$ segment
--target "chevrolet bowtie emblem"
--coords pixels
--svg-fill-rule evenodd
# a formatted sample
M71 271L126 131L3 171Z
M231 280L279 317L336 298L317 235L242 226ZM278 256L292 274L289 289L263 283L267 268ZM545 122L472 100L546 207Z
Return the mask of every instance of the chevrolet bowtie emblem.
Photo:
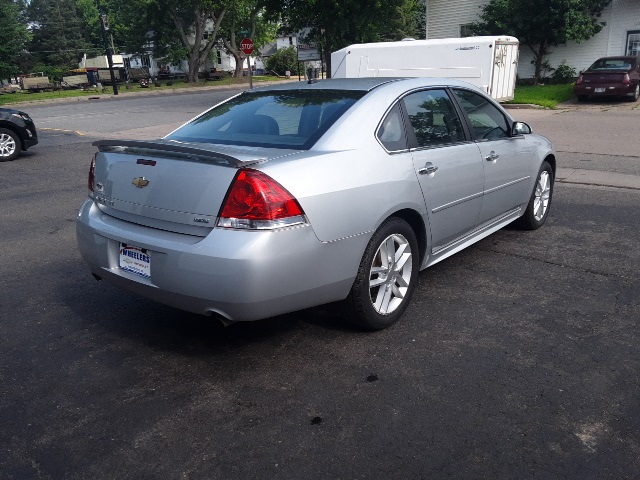
M138 177L133 179L132 184L139 188L141 188L145 187L149 184L149 180L144 177Z

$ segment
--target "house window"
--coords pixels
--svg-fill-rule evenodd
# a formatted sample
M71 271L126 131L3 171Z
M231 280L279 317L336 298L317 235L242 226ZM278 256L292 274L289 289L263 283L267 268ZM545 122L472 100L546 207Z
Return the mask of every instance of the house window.
M640 54L640 31L629 31L627 37L627 44L626 55L636 56Z
M150 59L148 55L143 55L142 57L141 55L140 62L143 67L145 67L150 68L151 64Z
M220 50L216 50L216 54L217 64L220 65L222 64L222 59Z
M289 45L293 45L293 37L291 36L288 37L289 43Z
M463 24L465 25L460 25L460 36L461 38L475 36L475 35L471 28L471 24Z

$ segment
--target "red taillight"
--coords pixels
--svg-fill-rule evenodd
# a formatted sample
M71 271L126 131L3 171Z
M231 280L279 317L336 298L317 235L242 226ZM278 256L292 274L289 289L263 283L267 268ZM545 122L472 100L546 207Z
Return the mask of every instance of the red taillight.
M88 177L88 189L92 192L94 191L95 183L95 165L96 157L94 154L94 157L91 162L90 169Z
M245 169L238 173L227 196L218 221L218 226L233 228L262 229L274 228L304 222L304 213L298 202L284 187L267 175L255 170Z
M631 83L630 78L628 73L625 73L623 79L623 84L628 85Z
M583 83L584 79L583 80L583 75L579 75L578 79L576 81L576 85L579 85Z

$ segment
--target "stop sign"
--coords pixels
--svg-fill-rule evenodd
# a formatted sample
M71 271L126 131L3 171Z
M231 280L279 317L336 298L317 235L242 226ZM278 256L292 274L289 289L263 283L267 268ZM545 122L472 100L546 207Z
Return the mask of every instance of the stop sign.
M254 45L253 40L249 38L246 38L242 40L241 45L241 49L243 53L247 55L251 55L253 53L254 49Z

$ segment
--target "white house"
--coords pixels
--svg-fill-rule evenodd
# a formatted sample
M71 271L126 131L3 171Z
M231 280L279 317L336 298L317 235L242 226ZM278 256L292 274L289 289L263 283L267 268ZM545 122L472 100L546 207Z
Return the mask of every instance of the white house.
M552 53L546 58L554 69L563 62L579 71L586 69L599 57L621 55L640 55L640 0L613 0L604 10L599 20L607 23L597 35L581 43L573 42L551 48ZM465 37L470 35L468 25L478 20L482 8L489 0L426 0L426 39ZM518 75L522 78L532 78L534 74L533 57L529 49L521 43ZM511 36L514 32L501 32Z

